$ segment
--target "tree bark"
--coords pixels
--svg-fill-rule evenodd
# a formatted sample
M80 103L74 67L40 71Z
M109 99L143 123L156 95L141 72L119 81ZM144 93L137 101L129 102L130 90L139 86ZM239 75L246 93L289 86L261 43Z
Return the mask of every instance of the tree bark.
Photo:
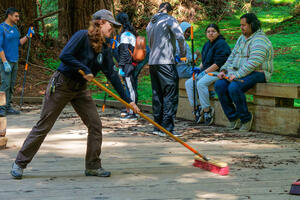
M68 41L73 34L77 31L81 29L87 29L89 24L89 22L91 19L91 15L98 10L103 9L105 9L110 10L112 6L111 5L111 0L58 0L58 8L63 10L59 14L59 20L58 24L59 30L59 38L64 42Z
M39 17L42 17L43 15L42 8L43 0L36 0L36 3L39 10ZM45 24L43 19L41 19L42 28L44 36L43 39L44 40L48 38L48 34L46 29Z

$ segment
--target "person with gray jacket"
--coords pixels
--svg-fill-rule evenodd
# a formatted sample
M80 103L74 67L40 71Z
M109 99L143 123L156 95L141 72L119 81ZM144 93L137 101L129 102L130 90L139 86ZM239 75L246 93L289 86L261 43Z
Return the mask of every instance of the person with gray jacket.
M158 13L155 14L152 18L146 29L150 51L149 61L152 90L152 105L154 121L162 126L174 135L177 136L181 136L181 134L174 132L174 122L178 104L178 86L179 80L175 62L176 45L176 41L178 42L180 50L180 57L185 57L186 53L186 48L184 44L185 40L184 35L176 19L170 15L172 11L172 6L167 2L160 4ZM152 134L157 134L161 136L167 135L155 128Z

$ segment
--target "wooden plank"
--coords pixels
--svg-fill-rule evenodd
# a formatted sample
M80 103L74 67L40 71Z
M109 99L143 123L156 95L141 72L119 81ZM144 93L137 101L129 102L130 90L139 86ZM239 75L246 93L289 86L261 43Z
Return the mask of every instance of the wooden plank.
M295 99L299 99L300 97L300 84L296 84L278 83L257 83L256 86L248 91L249 94L257 95L261 96L278 97L288 98Z
M259 96L276 97L280 97L289 99L300 99L300 84L296 84L278 83L257 83L256 86L248 91L247 94L257 95ZM185 90L185 83L186 79L180 79L179 82L179 89L181 90ZM211 90L214 87L210 87Z
M0 137L0 149L5 149L7 142L8 138L7 140L7 137Z
M300 109L292 108L274 107L262 106L258 105L248 104L249 111L254 113L254 119L252 129L254 131L262 132L273 133L284 135L289 135L300 136ZM226 125L229 123L227 119L219 102L215 100L213 105L215 109L216 116L215 120L215 124L220 125Z
M8 129L9 147L5 150L0 151L0 199L55 199L140 199L144 200L173 199L224 199L228 200L247 199L279 200L298 199L288 194L291 183L298 178L299 167L300 143L294 138L258 133L227 132L216 126L211 127L203 126L190 126L190 122L176 121L176 128L182 127L187 133L189 128L193 128L203 132L201 136L187 139L187 142L200 151L204 151L216 159L228 162L231 170L229 176L220 176L198 168L192 167L193 157L192 153L185 149L179 144L166 138L155 136L147 136L140 133L146 125L140 119L135 125L127 125L119 123L119 109L111 113L109 107L103 116L107 115L103 121L104 133L103 149L101 157L104 168L112 171L112 176L108 178L88 177L84 176L84 158L86 143L86 130L81 122L73 123L74 118L68 118L58 119L56 126L47 137L39 152L24 172L24 179L17 181L11 178L9 171L22 142L27 135L22 132L13 132ZM39 113L34 111L25 114L21 120L18 116L9 116L10 121L16 123L10 125L10 129L21 128L31 128L31 122L25 124L26 120L34 121L39 118ZM212 142L198 141L209 134L216 136L224 134L224 138ZM257 155L259 159L250 166L245 164L245 158ZM74 115L75 111L70 108L65 110L62 115ZM128 127L136 129L129 129L135 135L127 134ZM79 132L70 133L69 129L78 130ZM256 168L262 163L265 168ZM72 151L63 151L68 148ZM239 137L243 135L248 138Z
M6 135L6 131L7 121L6 117L0 117L0 137L4 137Z

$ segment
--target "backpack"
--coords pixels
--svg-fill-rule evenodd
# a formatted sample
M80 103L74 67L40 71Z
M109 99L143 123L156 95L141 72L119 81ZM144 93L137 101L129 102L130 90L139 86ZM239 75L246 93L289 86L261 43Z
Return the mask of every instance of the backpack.
M141 36L137 36L136 41L135 47L132 53L130 49L128 49L133 59L133 61L138 62L140 62L144 60L146 56L146 41L145 37Z

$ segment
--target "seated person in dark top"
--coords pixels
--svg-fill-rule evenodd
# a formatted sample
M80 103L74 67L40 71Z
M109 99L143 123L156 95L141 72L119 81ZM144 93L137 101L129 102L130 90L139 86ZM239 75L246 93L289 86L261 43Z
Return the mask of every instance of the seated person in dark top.
M225 63L227 59L230 54L230 48L226 42L224 37L220 34L219 27L215 24L210 24L206 29L206 35L208 40L203 47L201 54L202 54L202 63L200 64L200 68L195 68L196 75L195 76L196 82L195 87L195 95L199 97L200 105L195 101L197 110L193 112L195 112L196 118L196 122L199 123L204 120L205 125L211 125L214 120L214 108L210 106L209 95L209 91L208 86L215 82L215 81L219 79L215 76L211 76L206 73L218 73L220 67ZM189 78L185 83L186 90L191 107L194 106L193 78Z

